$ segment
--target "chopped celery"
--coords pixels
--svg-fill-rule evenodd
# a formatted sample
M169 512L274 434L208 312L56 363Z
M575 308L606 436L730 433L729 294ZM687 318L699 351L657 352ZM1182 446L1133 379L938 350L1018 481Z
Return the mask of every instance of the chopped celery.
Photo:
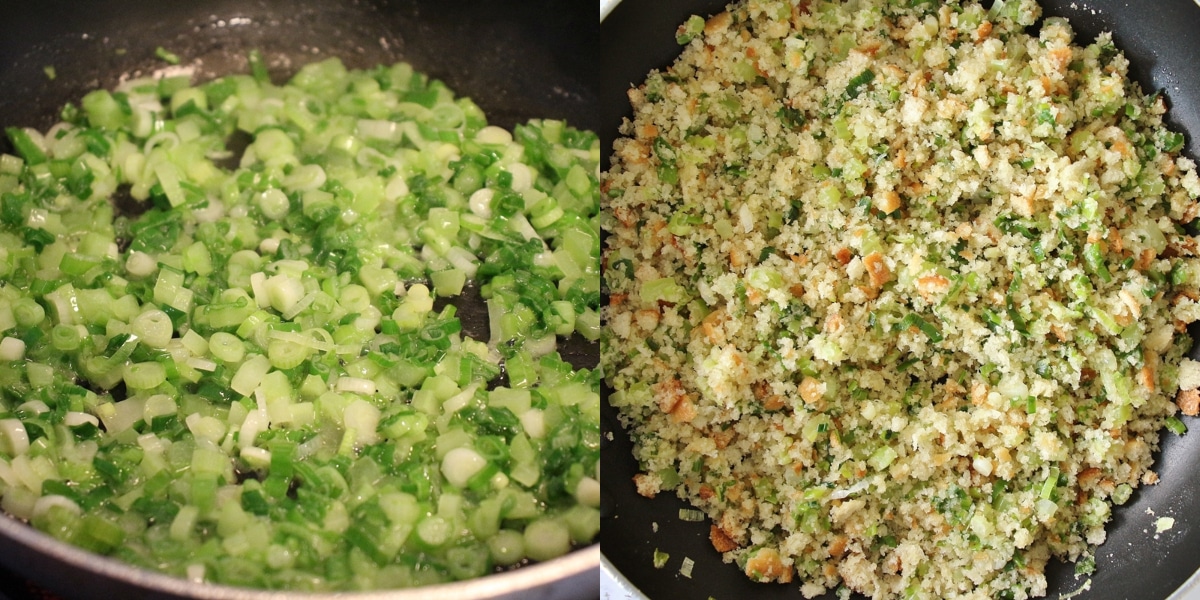
M600 337L599 138L556 120L534 120L510 132L487 124L477 106L402 63L356 72L334 59L305 66L283 87L272 84L263 55L255 50L248 59L251 72L192 86L188 78L134 79L114 91L91 91L49 135L16 126L5 130L17 156L0 155L0 377L8 393L0 401L0 491L5 509L66 542L176 575L230 585L340 591L471 578L530 560L548 560L595 539L599 525L599 373L571 366L554 351L559 339ZM447 296L482 294L496 317L490 339L471 339ZM251 136L242 156L229 168L227 141L239 130ZM121 216L111 197L120 188L144 207ZM158 58L179 63L179 57L159 48Z
M156 47L155 56L170 64L175 65L180 64L180 57L174 53L167 50L161 46Z

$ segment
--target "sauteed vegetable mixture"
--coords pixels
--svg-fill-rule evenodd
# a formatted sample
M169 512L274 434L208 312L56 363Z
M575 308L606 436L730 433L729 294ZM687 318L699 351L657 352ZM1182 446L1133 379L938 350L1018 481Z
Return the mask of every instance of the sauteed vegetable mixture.
M517 564L553 558L593 539L599 527L599 374L567 364L556 351L559 338L599 338L598 140L559 121L535 120L510 132L488 124L478 106L402 63L354 72L335 59L305 66L284 87L270 83L261 55L251 54L252 75L233 75L193 87L187 77L135 79L67 106L51 130L7 129L15 154L0 154L0 506L54 537L125 561L200 581L259 587L322 590L402 587L478 576ZM491 333L463 332L454 303L466 293L486 298Z

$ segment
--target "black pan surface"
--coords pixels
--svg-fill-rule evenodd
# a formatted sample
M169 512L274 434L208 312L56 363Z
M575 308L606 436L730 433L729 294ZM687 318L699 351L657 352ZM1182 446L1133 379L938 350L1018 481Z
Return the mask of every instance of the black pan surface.
M563 118L573 127L599 131L597 103L598 26L592 4L551 0L499 0L485 3L471 0L89 0L42 0L34 2L6 2L0 21L0 126L27 126L44 130L55 122L62 106L97 88L111 88L126 78L150 75L172 66L155 56L159 47L178 55L181 67L194 69L194 83L231 73L249 73L247 54L252 48L262 51L274 81L280 84L306 63L337 56L350 68L365 68L405 60L430 77L443 80L455 93L473 98L492 123L509 129L532 118ZM32 531L11 537L11 522L0 528L0 564L68 597L123 598L192 595L173 587L169 592L144 590L143 582L107 559L77 560L81 554ZM456 300L465 331L476 338L487 338L487 311L475 289ZM574 578L565 584L552 582L538 591L537 598L595 597L597 583L592 577ZM565 358L577 367L595 367L599 346L576 337L558 348ZM482 590L498 597L512 591L501 583ZM6 139L0 139L0 152L12 152Z
M1139 488L1129 503L1116 509L1108 528L1108 541L1096 552L1096 571L1090 578L1090 588L1073 595L1088 579L1074 577L1072 566L1056 562L1048 567L1049 598L1071 597L1077 600L1147 600L1197 598L1200 592L1179 590L1200 567L1200 444L1200 419L1183 418L1192 432L1181 437L1166 433L1154 467L1162 479L1158 485ZM605 481L601 540L603 556L635 586L651 599L800 599L799 584L759 584L749 581L734 565L725 565L708 540L709 524L681 522L677 511L687 505L668 492L651 501L637 495L630 479L637 471L630 440L618 422L615 410L606 403L602 404L602 458ZM1192 0L1160 0L1156 2L1130 2L1126 0L1042 0L1045 16L1068 16L1077 33L1077 42L1088 42L1101 32L1109 30L1130 61L1130 74L1146 91L1161 90L1169 103L1168 123L1187 135L1186 155L1196 158L1200 153L1200 9ZM707 16L724 9L722 0L625 0L602 23L601 118L602 147L609 153L621 119L632 114L625 92L632 85L640 84L651 69L668 67L681 51L674 38L676 27L693 14ZM668 553L671 559L661 571L652 566L655 549ZM1156 535L1155 519L1166 516L1176 519L1172 528ZM685 556L696 562L690 579L678 573ZM1191 329L1192 339L1200 339L1200 330ZM1192 357L1200 356L1200 348L1193 348Z
M7 3L0 25L0 120L5 125L48 126L61 106L96 87L113 87L122 76L145 75L168 65L154 55L159 46L180 56L184 65L195 64L201 80L233 72L248 72L246 52L255 47L264 53L277 83L306 63L337 55L350 67L364 68L401 59L476 101L494 124L508 127L531 118L563 118L576 127L598 130L596 77L598 31L592 7L552 0L478 2L471 0L210 0L186 2L162 2L151 0L45 0ZM42 68L53 65L57 78L50 81Z

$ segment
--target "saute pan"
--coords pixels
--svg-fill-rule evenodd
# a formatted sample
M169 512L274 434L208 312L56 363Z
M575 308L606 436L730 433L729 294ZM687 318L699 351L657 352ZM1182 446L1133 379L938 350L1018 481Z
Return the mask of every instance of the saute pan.
M615 408L602 404L602 459L605 478L601 538L605 577L626 594L657 599L800 599L799 585L752 584L734 565L725 565L708 540L709 523L681 522L677 511L687 505L667 492L650 501L637 495L630 479L637 471L628 437L617 422ZM1193 432L1180 437L1166 432L1153 468L1162 476L1159 484L1139 489L1127 505L1115 509L1107 541L1096 553L1096 569L1087 588L1072 597L1088 580L1074 577L1072 566L1053 562L1048 570L1049 598L1071 597L1077 600L1200 600L1200 502L1200 419L1184 419ZM1129 1L1125 0L1042 0L1045 15L1069 17L1081 42L1090 41L1101 31L1110 31L1131 62L1130 73L1145 91L1162 90L1170 108L1168 122L1187 136L1186 154L1196 159L1200 152L1200 8L1190 0ZM601 23L601 136L606 160L622 117L632 115L625 92L631 84L640 84L651 69L668 67L679 53L674 30L692 14L707 16L723 10L722 0L624 0ZM667 565L660 570L653 567L653 553L657 549L671 555ZM1175 518L1173 528L1156 534L1155 521L1161 516ZM684 556L695 562L690 579L678 573ZM1200 339L1194 328L1191 337Z
M599 126L595 80L598 27L592 4L541 0L474 2L463 0L215 0L171 1L149 0L40 0L36 2L6 2L0 14L0 125L48 128L63 105L98 87L111 88L124 78L147 75L172 66L156 56L157 47L176 54L197 82L233 72L248 72L246 57L251 48L262 51L274 81L281 83L304 64L337 55L349 67L361 68L403 60L478 102L492 123L510 128L531 118L562 118L575 127L597 130ZM64 545L15 520L0 516L0 565L66 598L228 598L249 600L298 596L207 585L202 586L138 569ZM556 560L466 582L405 591L337 595L341 598L454 598L589 599L598 597L599 547L594 544ZM477 300L459 307L466 331L486 339L486 307ZM560 350L575 366L594 366L599 348L594 344L573 342ZM301 598L333 598L334 594L304 594Z

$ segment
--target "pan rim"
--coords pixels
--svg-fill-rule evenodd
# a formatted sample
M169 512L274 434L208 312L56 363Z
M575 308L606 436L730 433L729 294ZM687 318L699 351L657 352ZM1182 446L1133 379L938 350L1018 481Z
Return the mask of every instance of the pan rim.
M128 583L148 591L203 600L281 600L300 597L318 598L335 596L349 600L455 600L463 598L522 598L534 590L553 585L564 585L598 570L601 564L600 544L594 543L549 561L528 565L512 570L457 582L410 588L356 592L312 592L247 588L219 584L201 583L139 567L108 556L100 555L58 540L16 519L5 515L0 521L0 536L13 541L34 552L36 556L9 557L5 562L12 564L24 559L36 560L47 556L69 566L110 579Z

